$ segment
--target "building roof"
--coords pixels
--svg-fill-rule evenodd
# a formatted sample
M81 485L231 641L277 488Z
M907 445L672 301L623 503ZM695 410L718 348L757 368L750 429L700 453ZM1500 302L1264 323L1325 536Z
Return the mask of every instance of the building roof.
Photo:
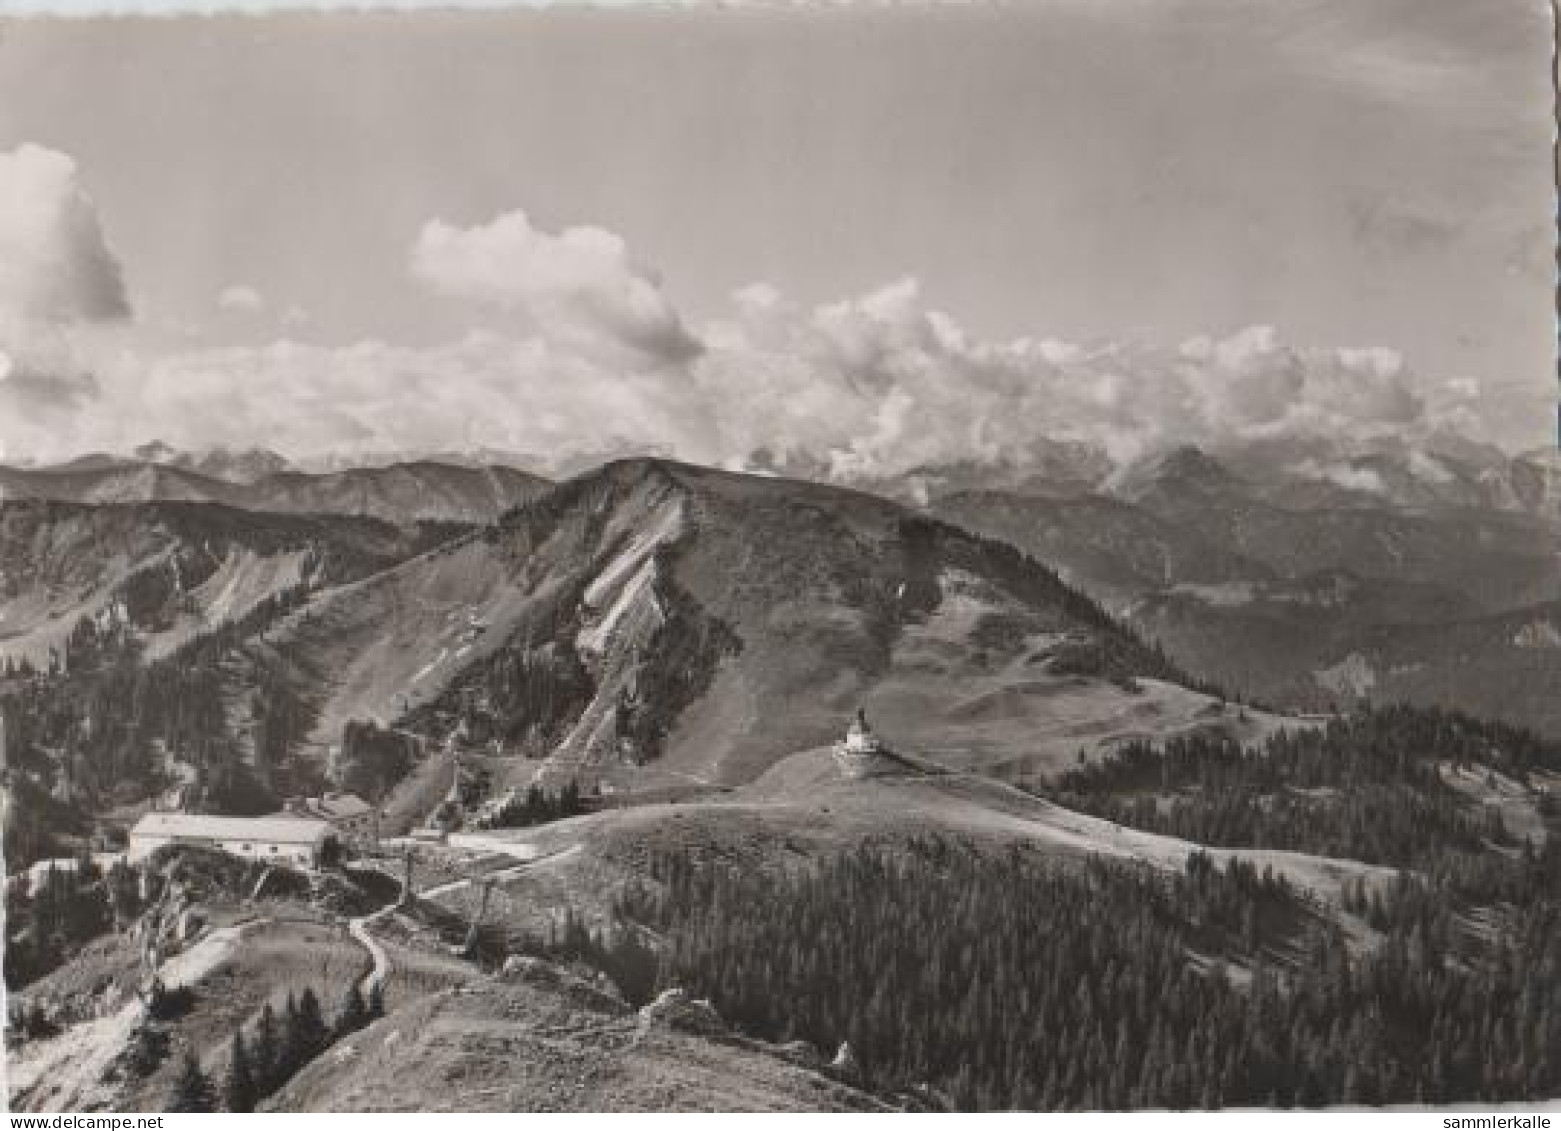
M325 821L283 816L248 818L165 812L152 812L142 817L131 830L131 836L174 837L196 838L224 841L258 841L292 844L318 844L333 831Z
M349 793L330 793L320 797L307 797L295 799L291 802L299 810L329 821L352 819L372 814L372 807L357 795Z

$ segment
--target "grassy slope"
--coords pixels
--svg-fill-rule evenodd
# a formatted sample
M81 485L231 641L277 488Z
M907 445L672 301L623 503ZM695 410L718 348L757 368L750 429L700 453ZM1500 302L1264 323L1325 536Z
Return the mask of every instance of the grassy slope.
M679 1031L645 1026L636 1012L576 983L529 985L501 978L481 982L476 993L447 992L428 996L355 1035L305 1071L271 1102L270 1110L337 1111L830 1111L883 1109L874 1099L746 1040L715 1041Z
M641 876L648 853L661 850L752 867L788 867L866 841L889 845L932 831L995 848L1018 842L1052 851L1064 859L1101 854L1177 871L1200 846L1174 838L1145 833L1067 810L984 776L953 772L915 758L903 772L860 780L844 778L830 750L802 752L777 764L758 780L717 799L617 809L532 829L495 835L557 858L503 882L494 906L496 916L515 932L543 932L564 905L601 922L619 885ZM1372 885L1388 883L1392 870L1289 851L1211 850L1214 859L1240 858L1273 869L1336 910L1344 880L1359 878Z

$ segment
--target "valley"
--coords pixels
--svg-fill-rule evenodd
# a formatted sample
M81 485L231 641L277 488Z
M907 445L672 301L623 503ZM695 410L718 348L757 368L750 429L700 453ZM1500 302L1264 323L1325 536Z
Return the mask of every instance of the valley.
M1554 456L1384 451L1297 474L1251 456L1222 459L1185 447L1083 483L1068 479L997 489L967 485L930 497L929 511L1032 553L1166 650L1174 660L1234 693L1291 710L1321 711L1367 702L1455 706L1556 734L1561 723L1544 688L1553 680L1554 657L1546 654L1561 578Z

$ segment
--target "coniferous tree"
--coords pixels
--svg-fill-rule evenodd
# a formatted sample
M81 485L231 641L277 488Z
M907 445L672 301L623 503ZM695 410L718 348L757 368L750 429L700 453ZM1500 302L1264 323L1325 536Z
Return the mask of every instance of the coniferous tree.
M280 1018L280 1038L276 1072L272 1090L278 1088L289 1079L306 1061L303 1051L305 1041L300 1022L298 997L289 990Z
M894 1089L928 1086L962 1107L1324 1106L1352 1097L1365 1104L1534 1098L1561 1089L1561 986L1550 974L1561 965L1561 846L1542 846L1531 861L1495 854L1511 904L1505 932L1492 938L1464 932L1436 877L1405 877L1382 894L1381 945L1360 954L1306 894L1270 870L1193 854L1180 874L1101 860L1063 866L1017 849L1006 855L920 838L890 851L864 846L801 871L778 873L652 853L647 885L626 888L615 909L620 927L598 936L574 913L534 944L542 950L589 961L619 980L632 971L619 938L647 926L665 941L653 988L676 985L710 999L729 1025L769 1040L802 1039L826 1049L848 1040L869 1086ZM1239 964L1251 977L1238 983L1229 972ZM1230 959L1190 962L1192 954Z
M215 1112L217 1108L217 1094L212 1082L193 1055L187 1053L168 1105L169 1112Z
M235 1112L251 1112L260 1097L257 1079L242 1032L234 1033L231 1048L229 1066L224 1088L224 1099L228 1110Z
M276 1090L282 1081L283 1051L281 1034L277 1017L269 1001L262 1008L252 1048L251 1061L259 1095L267 1095Z
M287 1049L287 1062L290 1066L289 1075L297 1071L316 1057L330 1042L330 1031L324 1019L318 998L312 987L306 987L297 1000L296 1007L290 1012L285 1041Z
M334 1026L334 1034L338 1039L362 1028L370 1022L369 1010L356 981L352 981L348 988Z
M163 1062L168 1052L169 1039L166 1033L151 1025L143 1023L135 1029L127 1046L124 1062L134 1076L143 1079L150 1077Z

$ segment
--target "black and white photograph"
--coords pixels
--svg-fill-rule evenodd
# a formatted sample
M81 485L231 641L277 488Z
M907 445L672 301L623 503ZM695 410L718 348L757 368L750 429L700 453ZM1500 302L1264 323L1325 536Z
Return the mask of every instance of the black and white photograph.
M0 2L0 821L3 825L4 1108L15 1113L629 1112L954 1113L1406 1110L1526 1114L1561 1102L1561 455L1557 455L1556 24L1550 0L780 0L328 10L254 0L196 8Z

